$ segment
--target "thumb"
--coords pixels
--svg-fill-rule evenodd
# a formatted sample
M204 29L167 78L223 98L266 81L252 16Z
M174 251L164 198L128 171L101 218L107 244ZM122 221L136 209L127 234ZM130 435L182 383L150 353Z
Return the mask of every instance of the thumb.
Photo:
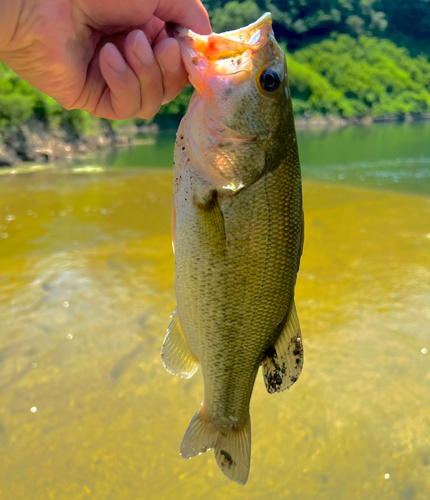
M159 18L166 22L172 22L190 29L199 34L206 35L212 32L208 14L200 0L161 0L158 5L154 13Z

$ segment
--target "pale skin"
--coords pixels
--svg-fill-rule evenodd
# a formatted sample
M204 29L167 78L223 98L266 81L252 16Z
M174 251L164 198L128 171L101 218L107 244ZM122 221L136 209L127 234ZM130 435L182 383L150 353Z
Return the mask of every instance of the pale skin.
M198 0L0 0L0 59L32 85L55 99L67 109L82 109L93 115L109 119L128 119L136 116L145 119L153 117L163 104L175 99L187 82L187 74L181 60L178 43L166 34L165 22L175 22L201 34L209 34L211 30L207 12Z

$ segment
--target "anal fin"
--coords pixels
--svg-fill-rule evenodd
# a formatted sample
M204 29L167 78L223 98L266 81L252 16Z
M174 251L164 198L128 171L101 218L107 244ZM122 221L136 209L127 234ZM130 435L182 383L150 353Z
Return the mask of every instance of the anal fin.
M191 351L183 334L178 316L175 309L171 316L172 320L168 328L167 333L162 346L161 355L164 366L169 373L180 376L182 378L191 378L198 369L198 362L197 360Z
M263 376L267 391L270 393L280 392L290 388L297 380L303 368L304 356L300 327L294 300L287 320L281 333L273 348L269 350L262 363Z

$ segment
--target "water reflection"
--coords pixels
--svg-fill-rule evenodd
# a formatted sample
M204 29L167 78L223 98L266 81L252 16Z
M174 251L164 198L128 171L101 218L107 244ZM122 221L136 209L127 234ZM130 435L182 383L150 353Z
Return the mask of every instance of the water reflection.
M56 498L128 500L172 498L293 499L420 499L430 495L430 358L428 354L430 314L430 198L318 184L305 183L306 245L297 290L297 304L306 350L305 369L298 383L287 393L269 396L259 375L252 400L253 452L250 480L244 489L221 475L210 452L189 462L179 458L179 444L202 394L200 372L189 381L170 376L161 365L159 349L174 305L170 223L171 172L165 171L118 171L95 174L60 175L49 171L25 176L3 177L0 186L0 229L9 235L0 241L0 492L9 500Z

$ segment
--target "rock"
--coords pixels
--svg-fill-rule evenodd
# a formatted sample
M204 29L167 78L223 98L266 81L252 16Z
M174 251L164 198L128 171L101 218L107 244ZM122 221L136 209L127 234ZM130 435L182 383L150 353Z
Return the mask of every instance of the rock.
M0 167L8 166L12 166L13 165L19 161L17 156L16 155L13 150L10 149L1 144L0 145Z
M361 124L365 126L369 126L373 124L374 122L373 118L370 116L366 116L361 120Z
M295 124L297 129L325 128L329 127L330 128L345 127L349 122L345 119L340 117L329 115L316 117L314 116L309 116L305 115L304 117L295 117Z
M375 122L391 122L400 121L401 119L401 115L379 115L381 116L376 116L374 119Z
M30 149L28 144L27 139L23 131L20 129L12 132L5 133L4 137L4 141L5 145L9 151L14 151L15 155L25 162L31 160L30 155Z
M109 126L101 127L99 133L79 136L74 131L65 129L50 131L47 124L32 118L22 125L17 130L5 132L3 136L4 145L2 150L0 150L0 165L9 165L19 161L25 161L43 163L60 160L69 159L76 155L83 155L95 150L111 146L115 143L117 135Z

